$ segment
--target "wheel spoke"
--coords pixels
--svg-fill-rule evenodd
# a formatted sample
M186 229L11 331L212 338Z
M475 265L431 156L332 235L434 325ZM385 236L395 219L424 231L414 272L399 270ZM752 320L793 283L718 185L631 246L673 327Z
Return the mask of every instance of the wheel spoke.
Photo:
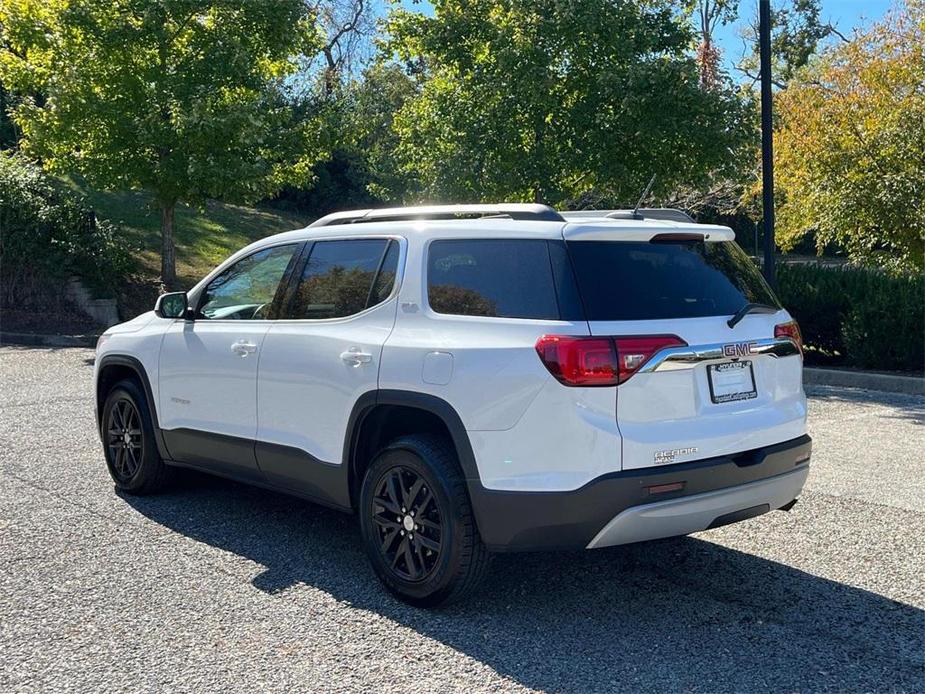
M402 502L397 489L396 491L396 483L398 482L397 486L401 486L399 481L397 479L397 472L392 474L388 477L386 485L389 498L392 501L396 508L400 509Z
M376 524L385 529L391 530L393 529L397 531L401 529L401 526L398 522L394 521L387 517L380 515L373 516L373 520Z
M386 553L390 550L391 547L395 540L395 538L399 536L399 530L395 529L387 532L384 537L381 546L381 550Z
M418 477L411 487L408 496L408 506L409 510L416 507L415 504L417 498L424 485L424 481L422 478ZM423 509L417 509L418 513Z
M404 554L406 566L409 574L414 581L421 576L423 569L418 567L415 562L411 547L411 544L406 537L404 545Z
M436 530L440 530L441 527L440 524L435 522L430 519L423 516L424 515L420 515L414 520L420 525L425 528Z
M396 568L398 561L402 558L404 550L408 542L408 538L403 537L391 561L392 568Z
M374 509L374 513L381 513L383 509L394 515L398 515L401 513L401 509L399 505L388 498L384 498L379 496L374 499L374 503L381 508L379 509Z
M419 534L415 537L424 548L429 549L434 552L440 552L441 543L430 538L429 538L422 534Z

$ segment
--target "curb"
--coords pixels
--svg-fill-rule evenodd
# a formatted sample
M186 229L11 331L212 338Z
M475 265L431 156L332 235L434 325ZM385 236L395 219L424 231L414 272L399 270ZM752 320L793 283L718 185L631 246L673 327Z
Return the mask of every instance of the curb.
M3 332L0 336L0 345L18 345L52 347L95 347L99 335L95 334L77 335L49 335L26 333Z
M803 367L804 385L821 385L847 387L871 390L918 395L925 395L925 378L913 376L902 376L849 370Z

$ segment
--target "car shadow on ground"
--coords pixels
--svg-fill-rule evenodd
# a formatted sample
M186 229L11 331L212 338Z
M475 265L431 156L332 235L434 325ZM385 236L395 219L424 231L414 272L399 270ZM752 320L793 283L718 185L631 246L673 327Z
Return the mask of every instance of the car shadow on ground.
M353 517L289 497L201 475L187 473L175 491L158 497L123 498L141 514L190 538L252 560L265 569L251 581L256 589L272 594L309 584L358 609L372 611L458 650L522 685L547 691L662 690L750 691L763 690L903 690L919 688L925 675L921 646L925 627L925 612L873 593L805 573L791 567L690 537L590 552L498 555L482 591L465 603L434 611L412 608L392 598L379 585L365 559Z

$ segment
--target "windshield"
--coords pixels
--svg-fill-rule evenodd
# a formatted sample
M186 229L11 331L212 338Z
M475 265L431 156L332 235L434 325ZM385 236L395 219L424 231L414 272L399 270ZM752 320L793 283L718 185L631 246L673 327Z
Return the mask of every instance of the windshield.
M780 308L780 304L752 261L734 242L711 242L693 241L671 242L573 241L567 243L588 320L608 321L671 319L733 315L747 303L760 303Z

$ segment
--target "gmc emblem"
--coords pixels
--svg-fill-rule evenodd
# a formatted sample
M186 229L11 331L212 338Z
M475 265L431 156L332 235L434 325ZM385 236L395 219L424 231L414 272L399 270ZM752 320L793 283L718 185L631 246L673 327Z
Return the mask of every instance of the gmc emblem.
M727 357L736 357L747 356L754 353L757 343L755 342L743 342L741 343L737 343L727 344L723 346L723 354Z

